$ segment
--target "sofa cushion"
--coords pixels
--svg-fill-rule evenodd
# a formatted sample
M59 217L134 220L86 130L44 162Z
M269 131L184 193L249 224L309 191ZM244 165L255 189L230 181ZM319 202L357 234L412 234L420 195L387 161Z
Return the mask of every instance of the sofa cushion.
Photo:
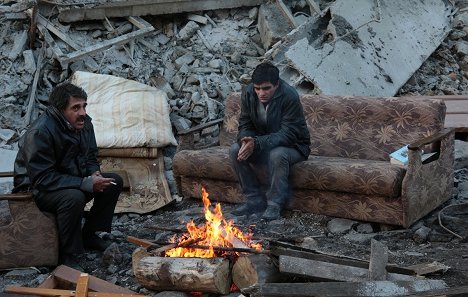
M292 167L291 176L292 183L295 188L341 192L369 195L376 195L391 198L398 198L401 194L401 188L406 169L400 166L394 165L387 161L380 161L332 157L314 156L310 156L308 160L296 164Z
M216 146L200 150L183 150L178 152L173 159L173 171L176 176L184 176L203 177L207 179L214 179L232 181L237 181L236 174L230 165L229 154L229 147L225 146Z
M404 168L391 164L387 161L375 161L332 157L310 156L308 160L296 164L292 167L290 179L293 188L344 192L367 195L377 195L392 198L399 197L401 192L401 184L406 171ZM200 150L184 150L177 153L172 164L175 176L186 176L229 181L238 181L235 173L231 166L228 154L229 148L225 146L218 146ZM256 171L261 182L266 183L265 169L260 169Z

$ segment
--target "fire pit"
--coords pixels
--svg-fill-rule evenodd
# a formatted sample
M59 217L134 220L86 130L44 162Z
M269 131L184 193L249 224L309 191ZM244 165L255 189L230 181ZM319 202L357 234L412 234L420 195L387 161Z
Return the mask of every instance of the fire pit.
M191 220L187 225L187 232L178 237L173 237L171 241L173 245L163 251L159 249L151 251L141 248L137 249L133 255L133 268L135 277L140 284L149 289L159 291L171 290L225 294L230 292L232 280L231 271L232 265L237 257L246 252L261 252L262 246L252 241L252 233L244 233L234 225L233 221L227 221L224 217L219 203L212 207L206 190L202 187L202 199L204 206L205 223L198 226Z

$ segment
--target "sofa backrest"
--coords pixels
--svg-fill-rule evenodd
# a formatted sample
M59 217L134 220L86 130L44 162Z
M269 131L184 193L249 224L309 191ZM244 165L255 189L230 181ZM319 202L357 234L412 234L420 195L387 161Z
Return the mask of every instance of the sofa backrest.
M388 154L405 145L413 142L423 137L437 133L443 129L446 109L443 101L429 98L395 97L332 96L320 95L302 95L301 100L311 137L311 155L376 160L389 160ZM233 93L226 100L223 127L220 133L220 145L230 145L236 140L238 121L240 110L240 93Z

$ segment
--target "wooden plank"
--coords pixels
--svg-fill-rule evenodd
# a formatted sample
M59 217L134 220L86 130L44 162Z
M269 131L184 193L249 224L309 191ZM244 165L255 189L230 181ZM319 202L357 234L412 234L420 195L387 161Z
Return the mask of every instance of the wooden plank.
M38 24L39 30L43 36L46 42L51 48L54 53L55 56L58 60L61 56L65 55L64 54L60 48L56 43L52 36L51 36L49 32L42 24Z
M66 22L73 22L85 20L96 20L105 18L153 15L160 15L189 12L234 8L246 6L256 6L262 4L265 0L238 0L234 1L216 0L134 0L132 1L116 1L104 3L89 8L83 7L60 7L59 20Z
M366 281L368 277L368 269L349 266L326 262L305 259L287 256L279 256L279 272L308 277L313 279L339 281L353 282L362 281ZM404 280L409 281L417 279L415 277L401 274L389 273L386 278L391 281Z
M86 273L81 273L79 278L78 279L76 287L76 293L75 297L87 297L89 285L89 275Z
M456 133L457 132L468 132L468 116L464 114L447 114L445 120L444 126L447 128L454 128Z
M37 23L43 26L48 30L51 32L75 50L77 50L81 47L77 44L71 39L63 32L57 27L52 23L43 17L42 15L38 14L37 17Z
M386 267L388 260L388 252L387 247L383 244L376 240L372 239L371 242L371 253L369 265L369 280L386 280L386 273L387 275Z
M248 289L244 289L244 291L254 297L259 296L267 297L274 296L293 296L297 297L316 296L339 297L354 296L398 296L410 296L405 294L409 294L417 292L423 292L426 294L435 290L441 290L446 287L445 281L437 280L417 280L413 281L397 281L393 282L389 281L342 282L294 283L272 283L262 284ZM414 295L417 296L430 296L428 295Z
M327 262L344 265L358 267L367 269L369 266L369 262L359 259L336 255L325 254L319 251L312 250L286 243L277 241L271 241L270 244L270 250L272 254L278 256L285 255L307 259ZM394 264L388 264L386 267L387 272L399 273L400 274L415 275L415 272L413 270L398 266Z
M11 293L29 295L37 295L49 297L61 296L64 297L79 297L76 295L76 291L72 290L53 289L43 288L35 288L23 287L9 286L5 288L5 293ZM97 292L88 292L86 296L89 297L148 297L144 295L137 294L133 292L129 294L121 293Z
M130 22L134 25L140 29L152 27L152 25L142 18L140 17L136 17L130 16L127 18L129 22Z
M468 132L468 95L445 95L443 96L411 96L406 98L425 99L436 99L444 101L447 107L445 120L444 127L449 128L454 128L456 132Z
M282 12L286 17L289 21L291 25L292 25L295 29L298 25L294 17L288 7L284 4L283 0L276 0L276 3L279 7Z
M37 62L36 65L36 70L32 85L30 92L30 95L28 101L27 109L26 113L24 117L24 125L25 127L29 125L32 121L33 120L32 118L35 104L37 87L41 70L42 68L42 60L45 54L45 49L44 47L40 49Z
M32 200L33 198L32 193L16 193L14 194L0 194L0 200L4 200L19 201L23 201Z
M0 172L0 177L12 177L14 176L14 172L10 171L8 172Z
M96 45L89 46L85 48L78 50L63 57L60 61L62 63L68 63L76 60L86 55L89 55L97 52L102 51L115 45L120 45L128 43L129 41L149 34L154 31L154 27L149 27L151 28L146 28L131 32L120 36L100 43Z
M89 280L89 290L95 291L116 293L131 294L135 294L134 292L128 289L121 287L98 278L90 275ZM75 285L76 281L79 277L82 272L64 265L59 265L51 274L56 278L58 282L70 285Z
M405 267L407 268L415 271L417 275L421 275L422 276L434 273L445 273L449 268L449 266L443 264L435 261L434 262L426 263L422 263L409 266Z
M142 239L135 237L131 236L127 236L127 241L128 241L135 244L139 245L145 248L152 246L154 246L154 243L148 240Z

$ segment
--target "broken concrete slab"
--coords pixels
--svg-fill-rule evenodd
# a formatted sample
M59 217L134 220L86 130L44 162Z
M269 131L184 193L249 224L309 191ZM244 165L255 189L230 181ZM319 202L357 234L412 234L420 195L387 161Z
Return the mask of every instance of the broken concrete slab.
M208 10L222 9L249 6L255 6L265 2L262 0L239 0L235 1L213 0L143 0L123 1L104 2L100 4L82 7L66 6L59 6L60 11L59 16L60 21L67 22L73 22L85 20L92 20L118 17L156 15L171 14L175 13L192 12Z
M257 26L263 46L265 50L269 49L271 45L275 44L277 42L284 36L290 32L294 28L289 22L286 16L282 13L280 8L274 3L267 3L262 5L261 4L258 14L258 24Z
M444 0L433 0L422 2L417 0L384 2L371 0L348 1L338 0L330 8L331 18L325 34L315 35L302 31L303 36L285 50L284 57L287 63L315 85L314 93L322 93L333 95L393 96L439 45L450 31L453 8L452 4ZM311 22L320 23L313 17ZM310 23L303 28L311 27Z

